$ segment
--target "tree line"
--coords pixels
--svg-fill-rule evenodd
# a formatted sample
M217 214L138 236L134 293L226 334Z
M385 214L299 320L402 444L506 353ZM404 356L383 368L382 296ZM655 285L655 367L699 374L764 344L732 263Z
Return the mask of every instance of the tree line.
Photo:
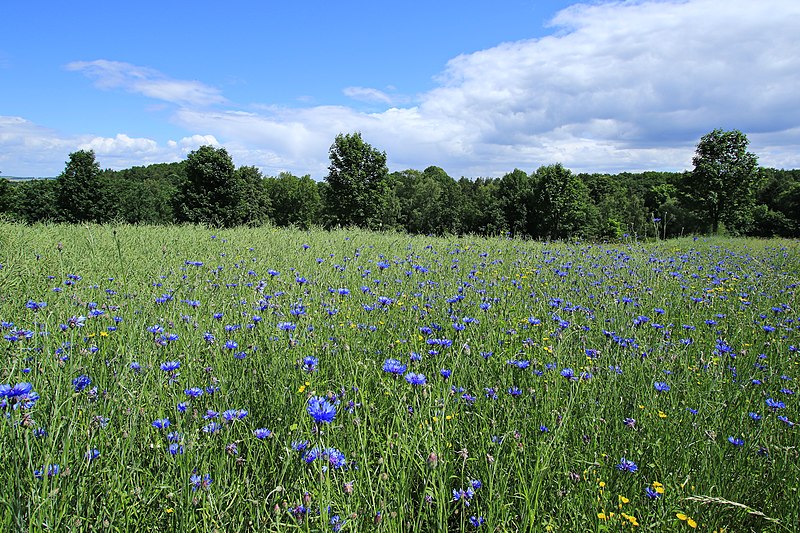
M454 179L438 166L389 173L385 153L365 142L360 133L339 134L330 148L328 173L323 182L285 172L275 176L264 176L255 166L236 167L226 149L204 146L188 154L185 161L102 171L92 151L82 150L70 154L64 170L55 180L33 180L14 183L0 178L0 217L34 224L41 221L152 224L198 223L216 227L270 224L281 227L360 227L375 230L396 230L419 234L451 234L506 235L542 239L580 238L593 240L654 237L667 238L681 235L725 232L736 235L797 237L800 233L800 170L759 169L755 155L747 151L748 139L739 131L714 130L698 142L691 172L574 173L560 164L544 165L529 174L517 168L499 178Z

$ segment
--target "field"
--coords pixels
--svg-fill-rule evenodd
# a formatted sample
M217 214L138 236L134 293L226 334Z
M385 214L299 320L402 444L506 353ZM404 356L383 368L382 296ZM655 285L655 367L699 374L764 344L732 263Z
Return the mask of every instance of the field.
M620 531L795 531L800 530L800 416L796 393L800 379L799 242L689 238L651 243L543 243L501 239L411 237L397 234L278 230L0 224L0 411L0 528L4 531Z

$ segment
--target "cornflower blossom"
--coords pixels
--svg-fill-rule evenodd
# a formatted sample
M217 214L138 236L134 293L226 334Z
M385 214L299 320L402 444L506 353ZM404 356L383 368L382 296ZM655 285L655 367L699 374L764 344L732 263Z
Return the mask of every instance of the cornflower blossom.
M266 428L259 428L255 430L254 429L253 433L256 438L260 440L262 440L271 437L272 433L272 431Z
M91 385L92 381L90 377L86 375L81 375L72 380L73 385L75 393L83 391L87 386Z
M169 427L171 423L169 419L168 418L165 418L161 419L157 419L152 422L152 426L157 429L165 429Z
M730 435L727 439L729 443L737 447L740 447L744 445L744 440L731 436Z
M402 374L407 370L407 366L402 364L401 362L396 359L390 358L391 359L386 359L382 367L383 371L394 375L398 375Z
M426 376L422 374L418 373L408 372L405 376L406 381L413 386L418 386L426 384Z
M322 422L328 423L332 422L336 414L336 407L325 398L316 396L309 399L308 403L307 412L314 420L318 424Z
M200 488L208 489L213 481L209 473L202 476L194 474L190 478L190 483L192 486L192 490L195 491Z
M667 392L672 388L665 382L654 382L654 387L657 392Z
M632 461L626 459L626 458L622 457L619 464L616 465L616 468L621 471L625 471L633 473L638 470L638 466Z

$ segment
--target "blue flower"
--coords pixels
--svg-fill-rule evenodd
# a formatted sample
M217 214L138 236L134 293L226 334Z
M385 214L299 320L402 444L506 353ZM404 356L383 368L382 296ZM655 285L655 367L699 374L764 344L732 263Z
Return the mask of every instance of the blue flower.
M172 443L169 447L169 453L174 456L175 455L179 455L184 453L184 446L178 443Z
M329 402L326 398L316 396L309 399L308 404L307 411L317 424L323 422L328 423L332 422L336 414L336 409L334 405Z
M202 476L194 474L190 477L190 482L192 486L192 490L195 491L199 488L203 488L208 489L213 481L209 473Z
M73 380L73 384L75 392L79 392L83 390L93 382L87 375L82 375L77 377Z
M661 494L655 489L653 487L647 486L645 489L646 496L650 499L654 499L653 500L661 498Z
M768 407L772 409L781 409L785 408L785 403L781 401L777 401L771 398L767 398L765 401Z
M655 382L654 385L655 390L659 392L667 392L672 388L665 382Z
M740 439L741 438L736 438L732 436L729 436L727 440L728 440L728 442L735 446L740 447L744 445L744 440Z
M179 361L168 361L161 364L160 367L162 371L170 373L174 372L180 368L181 364Z
M397 359L389 358L391 359L386 359L382 367L383 371L395 375L399 375L405 372L408 366L402 364Z
M410 384L414 386L418 386L426 384L426 376L420 373L409 372L405 376L406 381Z
M266 428L259 428L255 430L254 429L253 433L255 437L261 440L268 438L272 435L272 431Z
M632 473L638 471L638 466L632 461L626 459L626 458L622 457L619 464L615 466L618 470L623 471L631 472Z
M155 428L160 429L165 429L169 427L170 425L170 421L167 417L162 419L157 419L152 422L152 426Z

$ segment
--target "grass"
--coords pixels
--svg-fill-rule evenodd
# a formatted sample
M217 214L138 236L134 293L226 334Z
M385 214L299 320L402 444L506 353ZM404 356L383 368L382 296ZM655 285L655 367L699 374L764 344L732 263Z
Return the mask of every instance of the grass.
M141 227L2 224L0 235L0 380L4 420L0 426L0 526L3 530L216 531L563 531L657 530L796 531L800 522L797 382L800 368L797 295L800 261L797 240L684 239L651 243L543 243L501 239L415 237L363 232ZM337 411L331 422L317 421L308 413L310 398L323 398ZM411 385L409 373L424 375L424 384Z

